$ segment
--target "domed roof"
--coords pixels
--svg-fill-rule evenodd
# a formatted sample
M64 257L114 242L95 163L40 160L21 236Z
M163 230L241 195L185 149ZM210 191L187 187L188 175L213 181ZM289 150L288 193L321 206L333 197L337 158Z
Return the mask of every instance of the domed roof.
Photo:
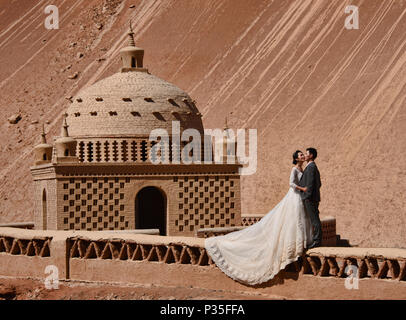
M121 52L123 67L120 72L108 77L81 91L67 110L67 122L69 126L69 133L73 138L100 137L116 137L149 136L151 130L160 128L166 130L170 135L172 130L172 121L179 121L181 133L186 128L194 128L203 134L203 126L200 114L189 95L176 86L148 73L146 69L142 68L143 49L138 48L133 52L126 47ZM136 48L133 44L132 29L130 34L130 46ZM142 54L138 53L142 49Z
M201 117L191 98L183 91L174 85L145 72L134 71L130 72L117 73L96 83L81 92L67 110L68 118L69 132L72 137L117 136L149 135L152 129L162 128L171 133L172 121L180 121L181 131L187 128L195 128L202 132L203 128Z

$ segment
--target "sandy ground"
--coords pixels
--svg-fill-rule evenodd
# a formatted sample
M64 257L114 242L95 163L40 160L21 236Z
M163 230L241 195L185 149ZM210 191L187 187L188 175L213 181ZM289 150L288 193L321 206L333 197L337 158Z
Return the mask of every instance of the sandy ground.
M0 299L21 300L159 300L278 300L292 299L327 300L406 300L406 283L388 280L359 279L358 290L349 290L345 288L344 279L321 278L310 276L304 276L299 279L289 278L280 283L275 285L271 294L240 292L233 292L226 290L211 290L193 287L165 287L130 284L115 284L80 282L60 282L58 290L47 290L43 281L28 279L20 279L0 277Z
M139 285L125 285L98 283L72 282L61 282L58 290L49 290L45 288L44 282L37 280L16 279L6 278L0 278L0 298L5 299L28 300L129 300L156 300L160 299L165 300L201 300L210 299L214 300L233 299L282 299L283 297L254 294L247 293L229 292L222 290L212 290L189 287L190 288L178 287L163 287Z

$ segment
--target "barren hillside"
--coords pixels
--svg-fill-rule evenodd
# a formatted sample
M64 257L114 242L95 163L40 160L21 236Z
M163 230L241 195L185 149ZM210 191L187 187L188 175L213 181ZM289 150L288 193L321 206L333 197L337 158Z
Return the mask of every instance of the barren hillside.
M197 102L207 128L222 127L226 116L231 128L258 128L258 169L255 175L243 178L243 213L267 213L287 192L292 152L314 145L319 151L318 165L322 176L322 200L320 208L322 214L336 216L338 233L355 245L406 247L406 171L403 164L406 154L406 0L361 0L347 1L307 0L196 0L192 1L182 0L0 0L0 147L1 153L0 222L33 220L30 168L32 161L32 147L38 142L42 123L48 121L46 128L50 138L59 133L62 115L69 102L65 97L74 96L82 88L117 71L119 67L118 51L124 43L129 19L133 21L137 45L145 49L145 64L150 72L177 85L189 93ZM344 9L347 4L359 5L360 30L344 29L345 14ZM61 20L59 30L46 30L44 9L49 3L58 6ZM19 112L22 118L17 124L10 124L6 119ZM77 72L77 79L68 79Z

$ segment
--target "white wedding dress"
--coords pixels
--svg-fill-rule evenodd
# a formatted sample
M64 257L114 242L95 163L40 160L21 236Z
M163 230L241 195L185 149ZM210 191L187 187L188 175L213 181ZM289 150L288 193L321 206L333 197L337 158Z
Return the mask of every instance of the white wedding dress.
M258 222L244 229L221 236L206 238L205 243L206 251L219 268L232 279L247 284L253 285L268 281L289 264L297 260L312 241L310 220L306 216L300 194L295 188L300 179L302 172L293 166L290 177L290 186L289 190L283 199Z

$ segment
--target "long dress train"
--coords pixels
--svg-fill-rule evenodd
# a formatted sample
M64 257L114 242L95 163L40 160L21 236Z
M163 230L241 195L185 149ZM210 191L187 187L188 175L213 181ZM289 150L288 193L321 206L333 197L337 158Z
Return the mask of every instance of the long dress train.
M293 166L290 177L290 186L289 190L283 199L258 222L244 229L224 235L205 239L205 247L207 252L219 268L232 279L247 284L253 285L268 281L289 264L297 260L302 254L304 250L311 242L312 238L310 221L306 216L302 200L299 193L295 188L303 173Z

